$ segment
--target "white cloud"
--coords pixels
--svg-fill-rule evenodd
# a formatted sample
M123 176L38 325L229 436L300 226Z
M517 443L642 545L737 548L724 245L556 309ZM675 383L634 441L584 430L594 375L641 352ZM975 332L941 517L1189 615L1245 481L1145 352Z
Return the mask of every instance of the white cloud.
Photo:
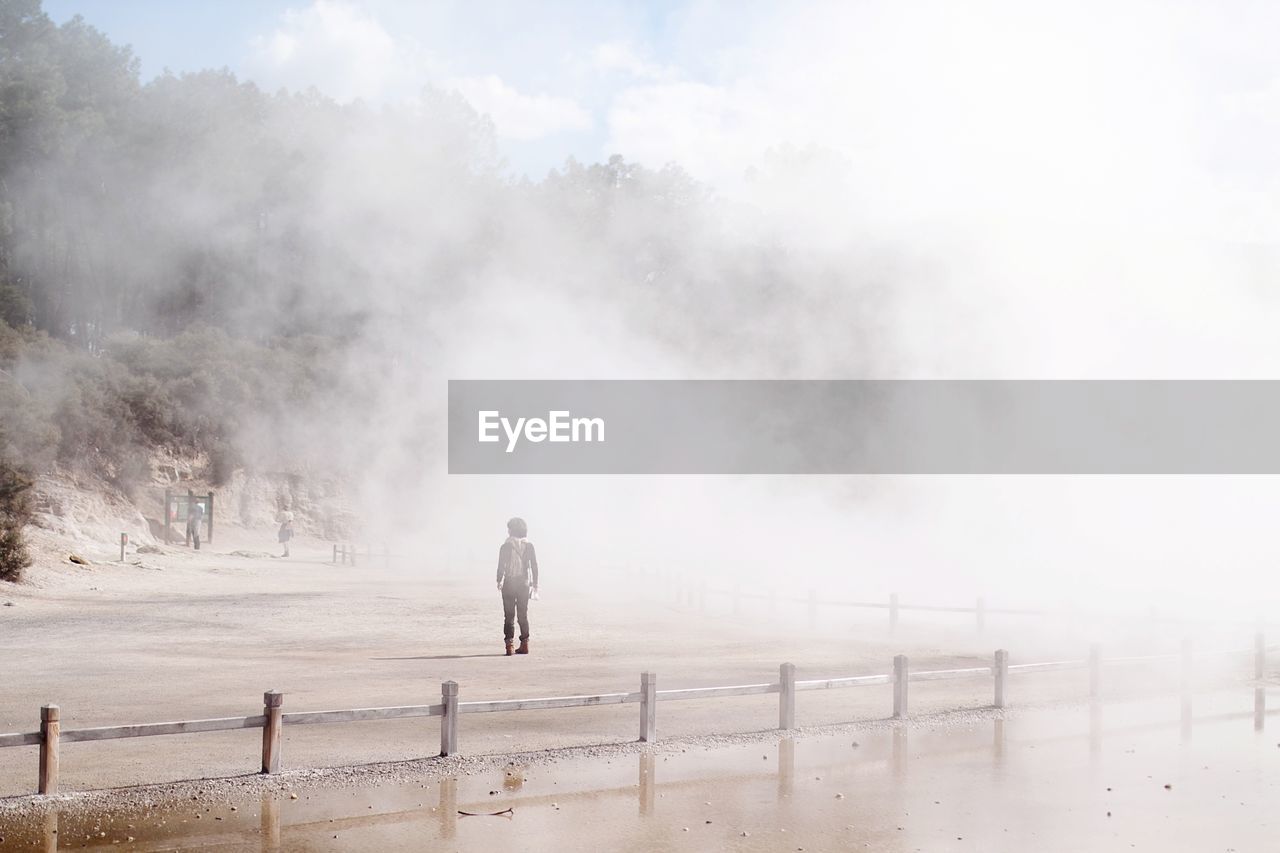
M252 40L246 73L267 88L304 89L311 86L343 102L358 98L373 102L403 101L414 97L424 85L433 84L457 90L476 110L492 117L498 136L525 142L564 132L590 131L595 125L589 112L572 99L545 93L529 94L504 81L498 74L461 74L416 42L407 31L388 29L372 7L336 0L314 0L309 5L282 12L273 31ZM448 37L448 32L432 30L433 37ZM452 26L469 23L465 19ZM419 21L421 27L431 22Z
M426 53L404 40L395 38L365 9L336 0L316 0L305 8L285 10L272 33L253 39L246 69L249 76L268 88L304 89L313 86L342 102L358 98L374 101L398 99L415 93L426 81L429 59Z
M611 41L597 45L591 52L592 67L599 72L619 72L634 78L651 81L673 80L680 76L678 69L667 65L663 65L644 59L631 43L624 41Z
M593 126L592 116L572 99L544 94L528 95L505 83L498 75L453 78L447 84L461 93L478 111L489 115L499 136L517 140L534 140L557 133L590 131Z

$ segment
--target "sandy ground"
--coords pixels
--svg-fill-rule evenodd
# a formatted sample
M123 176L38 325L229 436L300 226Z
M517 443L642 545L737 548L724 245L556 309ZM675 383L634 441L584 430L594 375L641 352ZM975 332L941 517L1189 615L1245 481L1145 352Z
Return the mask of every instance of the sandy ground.
M284 691L286 711L437 703L442 681L456 680L463 700L519 698L637 690L641 671L656 671L660 689L773 681L781 661L795 662L801 679L887 672L894 653L908 653L915 669L985 665L995 644L1017 639L952 627L903 631L891 639L880 623L826 619L815 630L762 610L700 615L666 597L660 584L634 574L543 567L543 599L532 604L533 655L510 658L501 655L501 612L490 565L448 565L428 559L363 560L357 567L331 565L328 543L299 542L290 560L230 553L270 548L242 531L226 530L199 554L180 547L86 567L66 566L37 571L30 585L0 587L0 634L5 638L0 732L35 731L41 703L58 703L64 728L259 714L264 689ZM259 730L64 744L61 783L66 791L246 774L258 768ZM639 726L636 705L465 716L458 745L465 756L634 741ZM418 759L438 753L438 719L285 727L284 767L310 768ZM778 724L776 695L660 704L660 738L768 730ZM889 687L801 693L798 724L808 726L886 718L891 708ZM924 714L991 704L989 680L913 684L912 713ZM29 794L35 785L36 747L0 749L0 797ZM1085 675L1037 675L1034 691L1017 688L1011 700L1073 700L1085 695ZM1031 659L1055 652L1040 637Z

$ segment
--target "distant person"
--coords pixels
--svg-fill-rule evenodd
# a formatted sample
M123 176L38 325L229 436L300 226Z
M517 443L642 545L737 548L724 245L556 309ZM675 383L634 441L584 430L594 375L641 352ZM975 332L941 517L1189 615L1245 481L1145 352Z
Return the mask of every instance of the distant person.
M200 550L200 530L205 511L203 504L199 501L191 501L188 508L187 530L186 531L193 544L195 550Z
M523 519L516 517L507 522L508 537L500 548L497 570L497 588L501 591L504 610L504 634L506 655L529 653L529 642L530 632L527 611L531 595L536 596L538 581L538 565L533 544L527 540L527 524ZM517 618L520 626L520 645L513 652L514 622Z
M283 552L280 557L289 557L289 543L293 535L293 513L290 511L286 511L281 514L281 522L278 533L278 541L283 545Z

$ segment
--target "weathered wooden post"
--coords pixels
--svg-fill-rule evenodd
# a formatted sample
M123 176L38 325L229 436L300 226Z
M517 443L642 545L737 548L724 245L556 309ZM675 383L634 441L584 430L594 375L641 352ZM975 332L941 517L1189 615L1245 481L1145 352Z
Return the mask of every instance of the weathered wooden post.
M192 546L191 535L191 529L190 522L192 509L194 502L194 491L188 487L185 508L184 540L187 547ZM197 530L197 536L199 531Z
M1005 708L1006 698L1005 690L1008 673L1008 650L995 650L993 671L994 675L994 708Z
M210 491L207 497L207 503L206 507L207 513L207 540L212 545L213 518L214 510L214 493Z
M338 561L338 546L336 543L332 545L333 550L332 563L336 565Z
M265 720L263 728L261 773L266 774L275 774L279 772L282 734L282 712L283 694L275 689L264 692L264 712Z
M908 658L904 655L896 655L893 660L893 718L898 719L906 718L908 703Z
M1265 636L1263 632L1258 632L1255 636L1254 679L1261 680L1265 678L1265 663L1266 655Z
M126 550L126 546L128 542L128 534L123 531L120 535L120 562L125 561Z
M986 611L984 598L979 597L976 602L976 607L975 607L977 630L980 635L985 632L985 619Z
M808 624L811 629L816 628L817 622L817 591L811 588L808 593Z
M172 502L172 494L170 488L165 488L165 495L164 522L164 540L166 545L171 544L171 522L172 512L171 508Z
M640 742L653 742L656 738L656 673L644 672L641 676L640 699Z
M40 731L41 737L39 757L38 793L44 795L58 793L60 718L59 706L55 704L46 704L41 707L41 720Z
M442 683L441 688L443 711L441 719L440 737L441 741L440 755L444 757L456 753L457 749L458 686L455 681L447 681Z
M889 629L891 634L897 631L899 617L899 597L897 593L891 593L889 603Z
M1091 698L1097 698L1100 694L1102 659L1101 647L1097 644L1090 645L1089 660L1089 694Z
M779 729L788 730L795 728L795 665L791 663L782 663L780 667Z

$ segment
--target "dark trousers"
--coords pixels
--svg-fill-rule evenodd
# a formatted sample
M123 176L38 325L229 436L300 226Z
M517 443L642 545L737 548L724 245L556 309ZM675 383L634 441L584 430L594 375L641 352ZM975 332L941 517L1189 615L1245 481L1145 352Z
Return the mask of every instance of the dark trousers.
M200 528L199 523L190 523L189 521L187 528L187 534L192 539L195 551L200 549Z
M504 613L504 637L505 641L512 641L514 634L514 621L518 618L521 642L528 641L530 634L529 624L527 614L530 591L528 585L522 585L507 583L503 585L502 594Z

